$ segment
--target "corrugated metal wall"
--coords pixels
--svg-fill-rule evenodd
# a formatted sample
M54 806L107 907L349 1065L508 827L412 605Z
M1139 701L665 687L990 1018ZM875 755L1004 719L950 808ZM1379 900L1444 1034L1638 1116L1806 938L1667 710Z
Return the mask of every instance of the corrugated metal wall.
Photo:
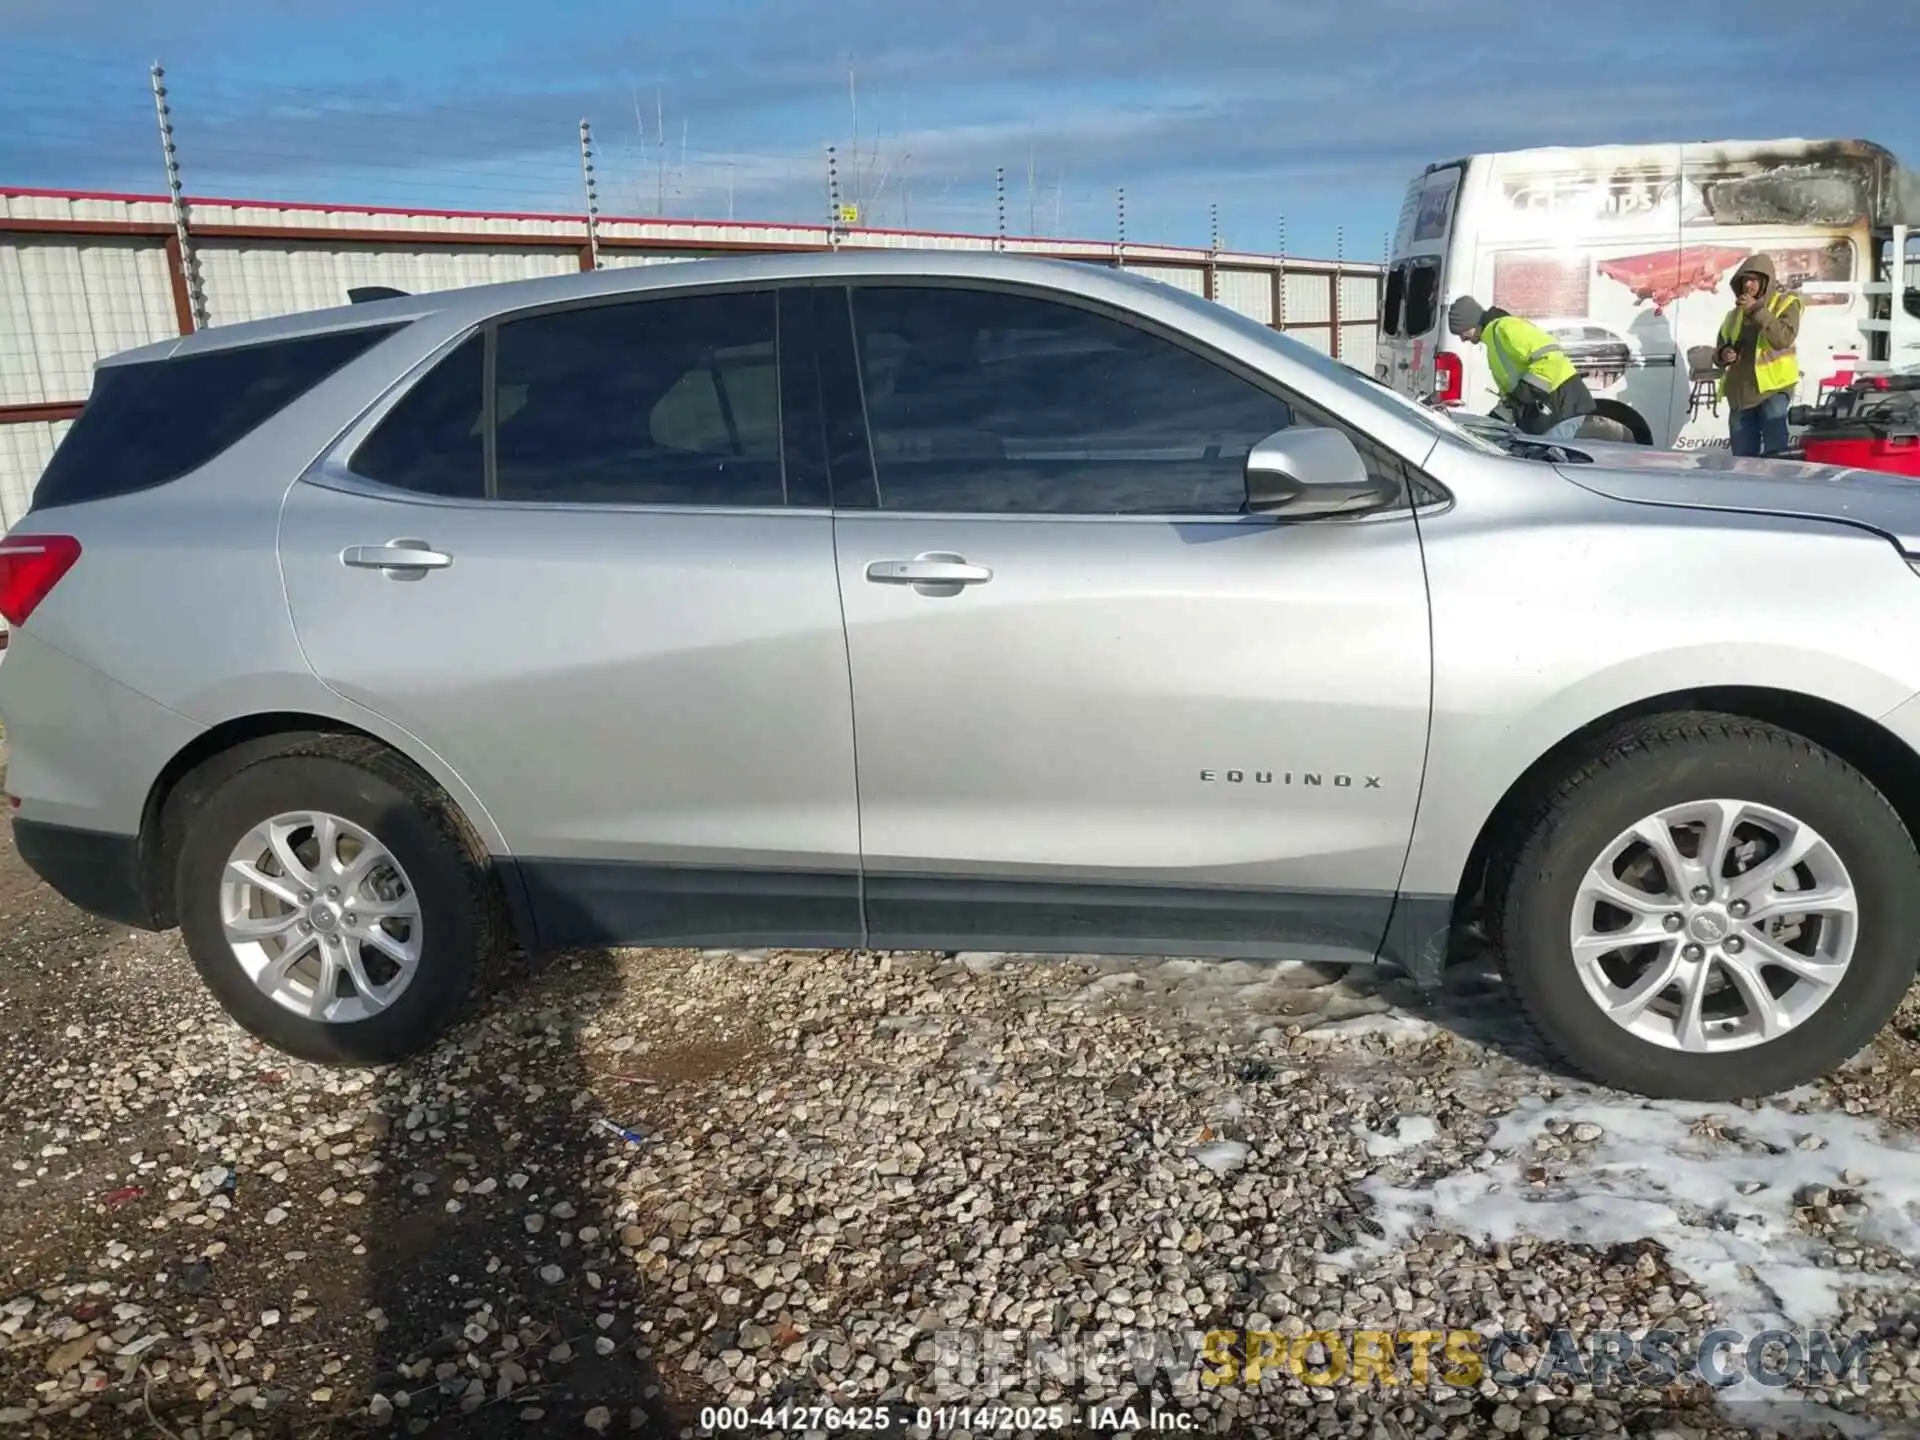
M70 419L53 422L31 421L0 425L0 512L8 529L29 507L33 484L51 458L55 447L71 425Z
M255 243L204 247L198 254L211 324L217 325L329 307L342 303L351 287L380 284L414 292L440 290L578 272L578 261L568 255L542 251L497 252L480 249L431 248L378 250L367 248L292 247Z
M101 356L179 334L171 306L165 255L158 247L129 241L21 237L15 244L0 243L0 406L56 403L85 397L94 363Z
M34 483L90 388L92 367L103 356L177 335L193 326L192 294L181 272L171 208L159 197L0 190L0 528L10 528L26 510ZM208 323L219 325L341 304L352 286L383 285L420 292L572 272L588 266L586 225L578 217L329 209L262 202L193 201L188 205L192 243ZM818 226L615 219L602 221L598 231L602 267L648 265L729 253L863 247L991 250L1113 263L1221 302L1318 348L1371 367L1381 267L1168 247L1100 243L858 230L835 236Z

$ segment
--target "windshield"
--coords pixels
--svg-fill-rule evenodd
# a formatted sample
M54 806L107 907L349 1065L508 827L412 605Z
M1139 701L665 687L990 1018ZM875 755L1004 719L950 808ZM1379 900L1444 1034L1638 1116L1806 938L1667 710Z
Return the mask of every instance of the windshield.
M1322 353L1242 313L1163 282L1122 270L1115 273L1126 281L1153 287L1159 295L1269 345L1285 345L1289 358L1312 369L1357 398L1376 403L1384 399L1407 416L1434 433L1491 454L1505 454L1502 448L1444 415L1397 392L1388 383L1349 364Z

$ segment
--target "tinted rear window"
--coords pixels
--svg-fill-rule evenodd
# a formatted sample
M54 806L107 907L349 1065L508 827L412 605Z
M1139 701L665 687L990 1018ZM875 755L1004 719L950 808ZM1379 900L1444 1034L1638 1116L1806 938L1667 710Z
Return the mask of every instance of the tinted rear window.
M1390 272L1384 293L1380 332L1389 337L1399 335L1401 311L1405 293L1408 267L1404 263L1397 266Z
M1408 279L1404 311L1404 334L1410 337L1422 337L1433 329L1437 319L1438 275L1437 265L1429 260L1414 263Z
M398 327L366 328L100 369L85 408L55 452L34 493L34 509L105 498L163 484L200 467Z

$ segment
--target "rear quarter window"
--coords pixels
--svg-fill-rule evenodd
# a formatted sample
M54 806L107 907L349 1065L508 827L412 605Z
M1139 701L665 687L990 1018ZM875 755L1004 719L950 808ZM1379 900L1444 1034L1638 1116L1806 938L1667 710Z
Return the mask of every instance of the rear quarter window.
M163 485L204 465L336 371L400 327L367 327L99 369L87 404L57 449L35 490L32 507L36 510L100 499Z

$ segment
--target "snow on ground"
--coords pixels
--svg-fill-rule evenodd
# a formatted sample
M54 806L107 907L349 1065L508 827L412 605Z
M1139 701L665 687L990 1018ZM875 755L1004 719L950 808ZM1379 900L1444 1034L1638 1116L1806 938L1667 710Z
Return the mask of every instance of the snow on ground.
M1872 1275L1822 1268L1815 1259L1827 1250L1797 1220L1795 1210L1815 1199L1852 1191L1861 1210L1852 1227L1861 1240L1920 1254L1920 1150L1880 1135L1874 1125L1850 1116L1571 1095L1550 1102L1529 1098L1501 1119L1484 1154L1471 1167L1420 1187L1399 1188L1376 1178L1368 1184L1390 1244L1426 1228L1441 1228L1489 1243L1527 1237L1605 1247L1649 1237L1662 1243L1673 1262L1718 1301L1729 1324L1750 1330L1830 1323L1841 1311L1840 1287L1874 1283ZM1577 1169L1541 1183L1529 1178L1531 1141L1556 1120L1577 1140L1592 1137Z
M1835 1327L1846 1308L1843 1292L1884 1288L1893 1277L1823 1264L1835 1248L1801 1222L1808 1211L1844 1221L1860 1242L1920 1255L1920 1149L1860 1118L1831 1112L1799 1113L1774 1104L1751 1108L1640 1100L1595 1093L1527 1099L1501 1118L1484 1151L1465 1168L1413 1186L1399 1187L1376 1175L1365 1184L1385 1234L1376 1247L1397 1248L1424 1231L1438 1229L1486 1243L1562 1242L1601 1247L1652 1239L1664 1247L1670 1263L1714 1300L1723 1324L1749 1336L1772 1329ZM1821 1407L1777 1404L1777 1394L1745 1374L1719 1398L1783 1427L1794 1422L1842 1425L1850 1419ZM1576 1143L1577 1164L1544 1166L1534 1144L1543 1134ZM1393 1154L1420 1125L1406 1117L1397 1136L1369 1138L1369 1155Z
M1393 1156L1431 1142L1437 1135L1436 1126L1430 1117L1422 1115L1404 1115L1397 1118L1393 1133L1389 1134L1374 1132L1363 1126L1355 1126L1355 1133L1363 1137L1367 1156L1378 1159Z

